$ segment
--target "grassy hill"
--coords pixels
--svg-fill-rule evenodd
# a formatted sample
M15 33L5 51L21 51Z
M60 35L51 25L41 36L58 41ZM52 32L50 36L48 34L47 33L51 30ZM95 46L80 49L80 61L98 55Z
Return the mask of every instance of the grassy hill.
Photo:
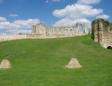
M7 59L11 62L12 66L12 68L8 70L0 70L0 86L112 86L112 51L102 48L99 44L95 43L94 42L89 35L88 36L76 37L67 38L53 39L45 39L41 40L37 39L29 39L17 40L5 42L1 42L0 45L0 61L3 59ZM71 58L77 58L80 63L83 67L80 69L67 69L66 70L65 65L67 65Z

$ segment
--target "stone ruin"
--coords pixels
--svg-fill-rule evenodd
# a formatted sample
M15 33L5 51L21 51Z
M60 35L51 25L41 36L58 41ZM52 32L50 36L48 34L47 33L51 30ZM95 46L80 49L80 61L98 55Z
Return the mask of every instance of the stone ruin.
M81 68L82 67L78 61L77 59L73 58L72 58L68 64L69 65L64 66L69 69Z
M0 35L0 42L3 41L13 40L22 39L31 39L29 38L34 39L39 39L54 38L58 38L69 37L80 36L88 34L87 28L86 24L82 24L78 23L77 24L73 26L61 27L47 27L43 24L42 23L34 25L32 27L32 33L28 34L24 34L12 35L5 35L7 34Z
M112 23L108 23L110 22L103 20L105 19L97 19L93 21L92 24L92 37L96 43L97 42L101 44L101 47L102 45L105 49L106 48L112 49Z
M10 62L6 59L2 60L2 61L0 65L0 69L10 69L11 67L11 66Z
M32 33L27 35L27 38L51 38L66 37L75 36L79 35L83 35L87 34L87 28L86 24L82 24L78 23L74 26L62 27L45 27L45 25L41 23L39 24L33 25L32 28ZM80 30L80 29L82 29L82 34Z

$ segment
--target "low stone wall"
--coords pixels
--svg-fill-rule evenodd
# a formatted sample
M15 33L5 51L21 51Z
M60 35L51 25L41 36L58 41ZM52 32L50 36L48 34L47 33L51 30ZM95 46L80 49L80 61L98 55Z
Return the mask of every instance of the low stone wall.
M51 34L47 36L42 34L31 34L27 35L26 39L27 38L36 39L41 39L54 38L59 38L72 37L79 36L88 35L84 33L82 34L83 33L79 34L67 34L69 35L61 34Z
M0 35L0 41L5 41L12 40L21 39L25 39L26 37L26 35Z
M40 34L29 34L27 35L0 35L0 42L3 41L13 40L22 39L41 39L54 38L61 38L70 37L81 36L86 35L88 34L83 34L69 35L65 35L67 36L60 34L62 35L57 34L59 35L56 34L49 36L44 35Z

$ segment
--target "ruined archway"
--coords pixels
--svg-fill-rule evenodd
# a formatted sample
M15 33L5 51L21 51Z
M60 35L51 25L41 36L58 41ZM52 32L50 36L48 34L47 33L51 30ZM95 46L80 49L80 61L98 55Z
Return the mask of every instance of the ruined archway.
M86 24L77 23L76 26L77 30L75 31L78 33L84 33L82 34L87 33L87 28Z
M109 46L106 48L112 50L112 46Z

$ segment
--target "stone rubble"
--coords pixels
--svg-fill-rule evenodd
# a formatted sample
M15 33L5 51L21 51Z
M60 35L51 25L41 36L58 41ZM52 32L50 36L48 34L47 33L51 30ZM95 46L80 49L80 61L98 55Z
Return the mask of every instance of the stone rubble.
M76 58L72 58L68 64L69 65L64 66L69 69L80 68L82 67Z
M11 64L10 63L7 59L3 59L0 65L0 69L10 69L11 68Z

